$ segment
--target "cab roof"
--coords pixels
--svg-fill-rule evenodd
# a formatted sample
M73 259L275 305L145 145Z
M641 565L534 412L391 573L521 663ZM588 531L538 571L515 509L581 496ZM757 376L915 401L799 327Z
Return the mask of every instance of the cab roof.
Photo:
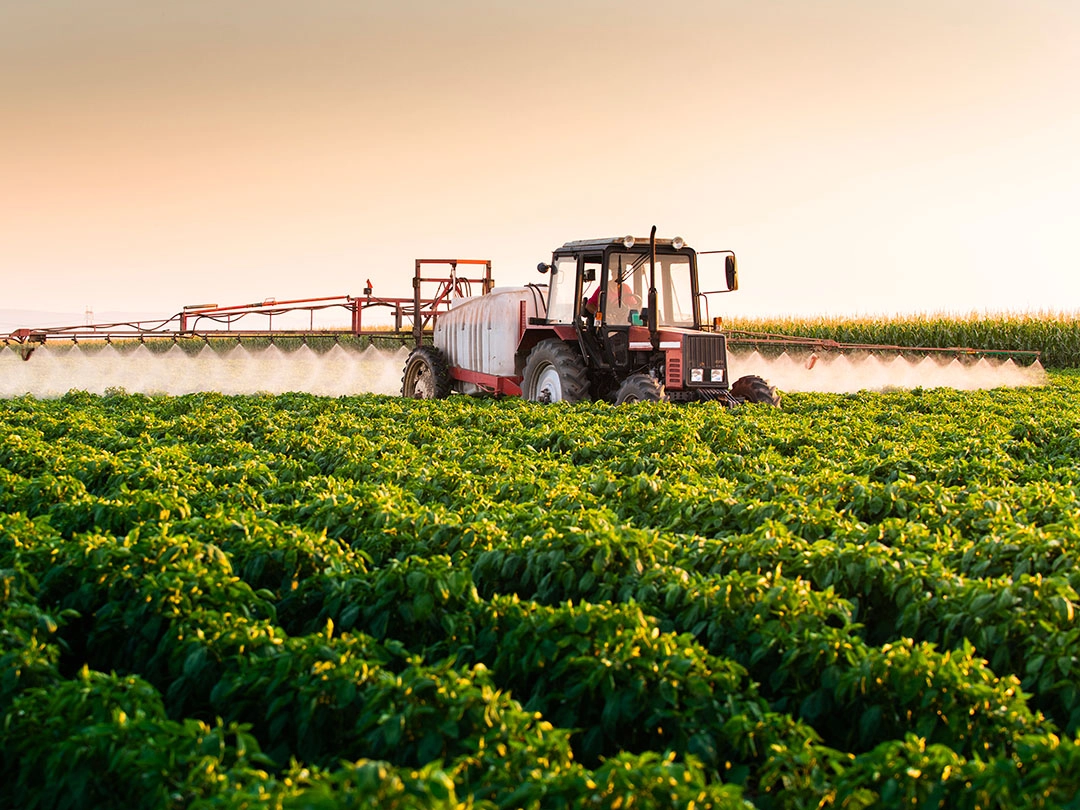
M600 251L612 246L618 246L626 250L624 244L625 236L584 240L568 241L555 252L580 252L588 250L595 250ZM634 237L634 246L629 250L640 249L643 245L646 249L649 244L649 237ZM656 247L671 247L673 239L667 239L655 238Z

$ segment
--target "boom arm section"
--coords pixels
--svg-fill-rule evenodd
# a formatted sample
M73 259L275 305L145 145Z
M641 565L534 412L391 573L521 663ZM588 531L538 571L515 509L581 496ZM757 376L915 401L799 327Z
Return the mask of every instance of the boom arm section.
M419 343L432 331L434 320L459 300L489 293L494 286L490 260L466 259L418 259L415 264L412 297L382 297L374 295L370 279L361 297L343 295L285 300L268 299L258 302L227 306L212 304L189 305L168 318L52 327L20 328L2 338L5 345L13 343L27 347L57 340L132 340L193 338L248 337L301 337L321 335L375 336ZM382 314L384 319L365 319L365 313Z

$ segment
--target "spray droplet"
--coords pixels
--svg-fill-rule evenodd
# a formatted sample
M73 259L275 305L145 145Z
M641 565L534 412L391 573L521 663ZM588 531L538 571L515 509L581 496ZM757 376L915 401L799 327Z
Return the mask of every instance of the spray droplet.
M831 352L813 352L797 361L785 353L768 359L755 350L748 352L729 352L730 376L733 380L748 374L759 374L782 391L803 392L852 393L860 390L885 391L902 389L946 387L967 390L1044 385L1047 379L1044 368L1038 363L1024 367L1018 366L1010 359L1003 363L983 358L974 362L947 356L907 357L901 354L883 355L866 352L843 354Z
M102 395L109 389L122 389L130 393L182 395L197 392L217 392L227 394L284 393L294 391L334 396L370 393L397 395L400 391L402 369L408 354L408 348L382 349L370 345L362 350L336 345L322 355L304 344L293 351L285 351L274 345L253 349L240 345L173 345L164 350L141 345L119 349L115 346L84 344L51 344L38 348L26 363L17 350L0 347L0 398L30 394L42 398L56 398L74 389Z

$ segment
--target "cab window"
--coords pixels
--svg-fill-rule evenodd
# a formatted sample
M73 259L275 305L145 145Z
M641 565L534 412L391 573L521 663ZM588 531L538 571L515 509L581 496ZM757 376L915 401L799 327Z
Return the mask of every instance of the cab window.
M578 307L576 288L577 259L573 256L564 256L556 259L552 267L549 284L549 295L547 320L553 323L570 323L574 321Z

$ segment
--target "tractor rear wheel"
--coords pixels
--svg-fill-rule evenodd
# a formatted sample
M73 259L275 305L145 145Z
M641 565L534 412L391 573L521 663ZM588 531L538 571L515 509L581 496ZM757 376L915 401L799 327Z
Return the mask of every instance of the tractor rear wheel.
M577 350L561 340L550 339L539 342L530 352L523 371L522 392L525 399L538 402L562 402L574 403L588 398L589 385L587 371L583 359Z
M731 385L730 392L733 396L746 402L768 404L780 408L780 397L774 386L770 386L764 379L756 375L748 375L740 378Z
M402 396L417 399L442 399L449 395L451 388L451 380L448 363L445 356L438 348L423 346L413 350L409 355L404 368L402 382Z
M615 401L617 405L635 402L653 402L664 401L666 397L663 384L648 373L637 373L629 376L623 381L618 390Z

